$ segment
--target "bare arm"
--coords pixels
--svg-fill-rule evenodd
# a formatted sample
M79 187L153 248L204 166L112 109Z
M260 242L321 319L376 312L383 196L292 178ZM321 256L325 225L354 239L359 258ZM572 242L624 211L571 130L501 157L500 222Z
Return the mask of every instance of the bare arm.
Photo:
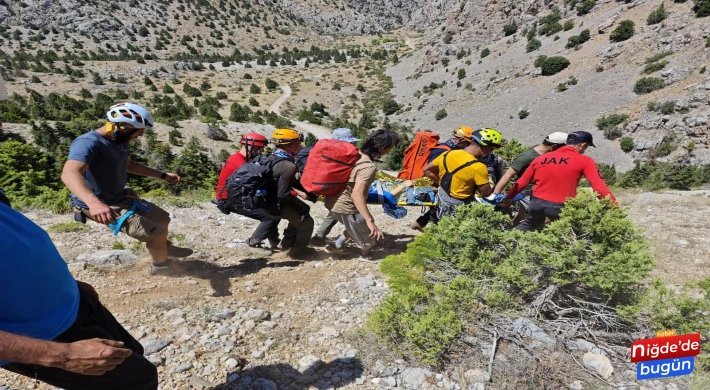
M68 371L86 375L101 375L113 369L127 357L131 355L132 351L123 347L123 343L111 340L97 339L84 340L72 343L60 343L30 338L0 331L0 360L13 362L59 368Z
M90 166L83 162L76 160L67 160L63 168L61 179L69 190L88 206L91 208L100 204L103 204L89 188L87 183L83 176Z
M127 171L130 173L141 176L160 178L162 172L158 170L151 168L139 163L132 160L128 157L127 166Z
M424 175L428 178L436 185L438 185L439 181L439 170L438 166L432 163L430 163L425 166L423 171Z
M516 175L519 172L512 168L508 168L502 177L498 182L493 192L498 194L503 193L504 190L506 186L510 181L512 177Z
M370 237L374 237L379 240L383 237L383 235L379 228L374 224L374 219L368 209L366 201L369 188L366 184L356 182L353 188L352 195L352 200L359 213L362 215L371 231Z
M478 188L478 192L480 196L485 198L491 195L493 192L492 188L489 183L485 183L487 184L479 185Z

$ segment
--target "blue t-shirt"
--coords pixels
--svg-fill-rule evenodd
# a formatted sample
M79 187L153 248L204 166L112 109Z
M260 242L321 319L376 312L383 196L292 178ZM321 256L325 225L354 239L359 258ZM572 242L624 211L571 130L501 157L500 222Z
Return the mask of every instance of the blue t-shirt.
M79 290L75 280L69 271L67 265L44 230L20 213L0 201L0 253L2 253L0 263L0 289L2 297L0 301L0 331L43 340L52 340L69 328L76 320L79 304ZM0 361L0 365L8 363Z
M71 145L68 159L80 161L86 163L89 167L83 176L87 182L89 189L103 202L107 204L119 203L124 196L124 190L127 179L127 163L128 153L127 146L107 139L97 132L92 130L76 138ZM83 207L87 206L72 193L73 203Z

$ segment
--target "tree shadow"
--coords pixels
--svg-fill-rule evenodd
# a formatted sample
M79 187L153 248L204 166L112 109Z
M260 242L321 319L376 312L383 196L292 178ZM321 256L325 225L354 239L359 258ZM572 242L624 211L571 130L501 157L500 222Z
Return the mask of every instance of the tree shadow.
M196 278L209 280L214 292L214 297L227 296L233 295L230 290L231 286L230 278L235 278L259 272L262 268L294 267L301 265L304 261L293 261L270 262L265 258L256 258L254 259L245 259L239 264L225 267L209 262L201 260L185 260L180 262L181 267L185 268L185 274Z
M273 390L285 388L294 389L306 389L312 387L321 390L337 387L342 387L354 382L363 375L363 363L357 358L338 358L328 363L318 360L304 367L294 367L285 363L256 366L237 372L238 378L234 379L232 373L228 376L235 380L222 383L212 389L216 390L235 390L256 389ZM246 364L246 360L240 363Z

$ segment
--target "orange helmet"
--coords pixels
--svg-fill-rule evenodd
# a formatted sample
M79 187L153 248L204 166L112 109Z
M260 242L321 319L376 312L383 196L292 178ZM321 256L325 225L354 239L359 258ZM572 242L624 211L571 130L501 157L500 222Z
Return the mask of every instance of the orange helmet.
M271 142L276 145L284 145L292 143L304 141L303 135L296 131L291 129L276 129L273 133L271 138Z
M473 141L472 135L474 131L474 129L470 127L466 126L461 126L453 131L452 134L454 137L463 139L469 142Z

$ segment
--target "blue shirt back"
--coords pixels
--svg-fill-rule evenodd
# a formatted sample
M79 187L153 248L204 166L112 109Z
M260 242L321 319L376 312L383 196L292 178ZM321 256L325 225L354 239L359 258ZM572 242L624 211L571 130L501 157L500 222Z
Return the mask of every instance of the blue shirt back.
M2 255L0 262L0 286L2 297L0 301L0 331L45 340L52 340L70 327L76 319L79 305L79 292L77 284L64 261L45 231L23 215L0 201L0 251ZM0 361L0 366L7 363Z
M107 139L98 132L92 130L76 138L71 145L68 159L80 161L89 165L88 169L83 175L91 191L103 202L107 204L118 203L124 196L124 190L127 179L127 163L128 153L127 146ZM82 207L87 206L72 193L72 202Z

